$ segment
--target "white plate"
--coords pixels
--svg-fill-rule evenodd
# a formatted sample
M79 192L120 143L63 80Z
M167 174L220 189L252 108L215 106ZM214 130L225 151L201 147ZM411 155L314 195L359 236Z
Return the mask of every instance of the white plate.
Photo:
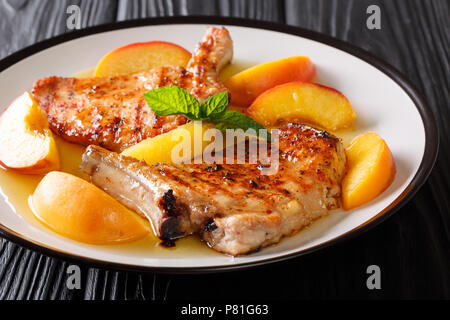
M209 25L225 25L229 30L234 41L235 62L242 65L252 65L294 55L305 55L311 57L317 68L319 83L335 88L345 94L351 102L358 116L357 131L375 131L385 139L392 151L397 165L397 172L394 182L381 196L366 205L350 211L334 210L330 216L315 223L309 228L272 246L251 255L233 258L225 255L211 254L207 250L179 252L175 255L160 254L159 251L125 250L120 246L116 248L83 244L57 235L19 212L15 213L4 199L0 199L0 220L1 234L8 239L47 253L98 264L109 267L167 272L207 272L247 267L280 260L306 253L359 233L380 222L406 202L425 180L431 170L437 153L438 141L437 130L430 112L421 98L407 81L388 65L374 58L367 53L340 41L318 34L292 27L246 20L219 18L183 18L150 19L97 27L71 33L37 44L0 61L0 106L5 107L16 97L30 88L36 79L52 75L69 76L80 70L95 66L100 57L113 48L137 41L161 40L172 41L192 51Z

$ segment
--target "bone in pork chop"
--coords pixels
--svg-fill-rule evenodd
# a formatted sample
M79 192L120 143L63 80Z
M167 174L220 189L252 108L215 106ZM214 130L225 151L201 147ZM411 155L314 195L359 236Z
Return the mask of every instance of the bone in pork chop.
M339 139L325 132L301 124L289 124L280 129L279 152L279 171L272 175L261 175L261 164L163 164L148 166L143 162L111 152L96 146L89 146L83 156L81 169L90 175L92 182L120 201L125 205L151 220L156 234L163 240L171 240L198 232L211 248L233 255L244 254L279 241L284 236L290 235L310 224L315 220L326 215L329 209L339 207L340 183L345 170L346 160L342 144Z
M69 141L84 145L95 144L114 151L120 151L145 139L171 130L182 124L186 123L187 119L183 116L178 115L168 116L156 116L147 105L143 95L146 91L163 86L175 85L185 89L201 101L219 92L226 91L226 87L219 81L218 72L222 67L230 62L233 52L232 41L227 30L223 28L209 28L204 37L197 47L186 69L182 67L162 67L131 75L85 79L54 77L45 78L37 81L34 86L33 95L46 114L52 131Z

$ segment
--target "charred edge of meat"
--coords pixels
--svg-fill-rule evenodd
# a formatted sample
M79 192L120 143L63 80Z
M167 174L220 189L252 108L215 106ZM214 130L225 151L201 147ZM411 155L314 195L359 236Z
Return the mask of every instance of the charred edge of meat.
M218 228L214 221L214 219L210 218L212 219L208 219L205 223L203 228L205 232L211 232Z
M221 164L217 164L214 166L209 166L205 168L205 171L210 172L216 172L223 169L223 166L219 165Z
M159 205L163 212L162 223L160 227L160 239L164 241L173 241L185 235L180 229L179 217L183 215L184 208L178 205L172 189L170 189L164 193L160 201Z
M327 131L321 130L316 129L307 125L296 123L288 123L286 128L294 128L298 129L302 131L308 131L310 135L312 135L316 138L322 138L334 144L335 144L340 141L340 139Z
M223 175L224 180L225 179L231 181L235 181L232 176L233 174L233 173L229 171L227 172Z
M168 216L178 216L178 213L176 205L176 199L174 195L173 196L173 191L174 190L170 189L168 191L164 193L162 198L163 202L163 207L165 211Z
M163 247L168 248L175 247L175 241L173 240L162 240L160 244Z
M252 179L248 181L250 182L249 183L251 187L255 188L259 188L259 185Z

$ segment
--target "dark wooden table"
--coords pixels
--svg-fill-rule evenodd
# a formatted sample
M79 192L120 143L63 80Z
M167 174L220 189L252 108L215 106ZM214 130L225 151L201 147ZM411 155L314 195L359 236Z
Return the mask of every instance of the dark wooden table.
M179 0L100 0L0 0L0 59L26 46L69 31L66 27L66 9L71 3L81 6L82 27L139 18L180 15L215 15L241 17L285 23L324 33L349 42L369 51L392 64L406 75L424 95L434 113L440 128L441 147L436 165L428 181L409 204L385 222L359 237L331 248L289 261L249 270L222 274L174 276L111 271L82 266L82 289L70 291L66 285L68 262L38 254L0 238L0 299L135 299L270 298L276 299L331 298L450 298L450 92L450 2L446 0L385 0L308 0L304 1L288 0L223 0ZM368 290L366 286L366 267L374 263L381 267L381 290ZM369 30L366 26L367 6L377 4L381 9L381 30Z

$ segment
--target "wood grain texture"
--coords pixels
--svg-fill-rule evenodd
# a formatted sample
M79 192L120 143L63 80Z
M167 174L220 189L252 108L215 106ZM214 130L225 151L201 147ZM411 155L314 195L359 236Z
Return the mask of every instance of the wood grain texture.
M284 16L282 1L272 0L224 0L156 0L152 1L144 0L119 0L117 19L120 21L141 18L150 17L195 15L222 16L241 17L268 21L283 22Z
M285 23L321 32L352 43L391 63L408 77L424 95L435 115L440 127L441 147L437 163L429 180L410 203L384 223L354 240L291 261L245 271L217 275L173 276L110 271L82 266L82 290L68 290L65 284L67 278L66 269L70 263L41 255L4 240L0 240L0 299L162 299L228 298L353 298L450 298L450 198L450 134L449 130L450 114L450 67L450 6L447 0L420 1L334 0L248 0L208 0L176 1L166 0L54 1L28 0L14 8L4 0L0 0L0 58L30 44L68 31L65 26L67 4L80 4L82 11L82 26L147 17L182 15L216 15L251 18ZM382 290L369 291L366 287L366 267L372 264L380 265L382 273ZM366 25L366 7L375 3L381 7L381 30L367 30Z
M67 15L66 10L69 5L78 5L81 10L81 22L82 28L86 27L115 21L117 9L117 2L113 0L92 1L76 0L26 0L19 6L12 6L5 0L0 0L0 44L0 57L4 57L22 48L43 40L69 31L66 26ZM11 3L16 3L16 0L10 0Z

